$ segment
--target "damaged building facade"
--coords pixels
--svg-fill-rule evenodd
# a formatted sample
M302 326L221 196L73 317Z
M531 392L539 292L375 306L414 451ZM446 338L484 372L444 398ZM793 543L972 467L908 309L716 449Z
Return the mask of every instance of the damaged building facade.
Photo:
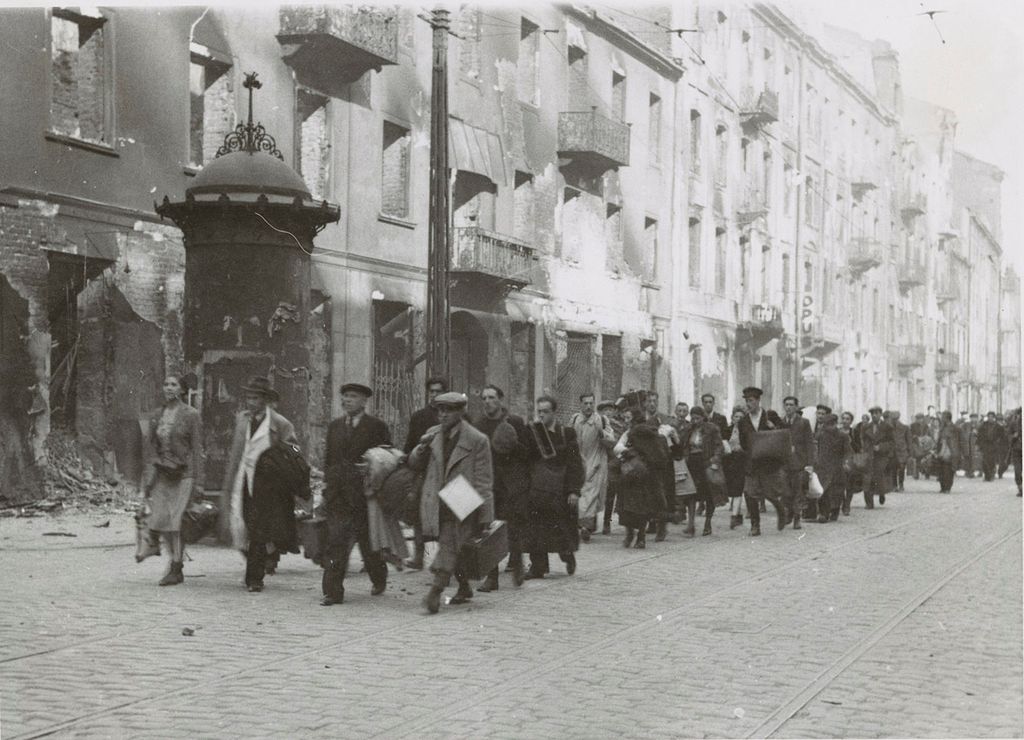
M762 385L774 407L789 393L860 413L875 401L908 414L928 407L980 410L1019 403L1018 354L997 355L977 327L996 325L1000 303L1019 306L1019 282L1001 269L998 171L955 151L954 113L903 98L894 50L763 4L681 4L615 11L604 6L464 7L452 13L449 61L449 161L452 172L451 376L476 409L483 384L501 385L512 412L527 414L536 395L553 394L568 414L584 391L611 398L641 387L660 391L663 411L710 390L726 409L746 384ZM23 102L5 118L0 208L0 488L36 487L51 433L69 433L96 470L132 476L139 414L157 404L164 372L194 375L193 403L203 409L211 488L245 372L266 371L288 392L283 403L315 461L321 453L326 423L340 411L336 388L345 380L374 386L373 408L401 438L410 413L422 403L427 259L432 29L413 7L234 7L216 8L28 8L3 10L0 94ZM237 184L211 174L219 148L247 112L245 72L259 72L254 116L274 138L285 168L265 173L264 194L338 209L312 241L292 246L274 217L248 219L246 239L310 252L301 297L254 271L268 293L247 310L208 300L206 313L194 312L185 281L188 245L173 208L157 215L155 202L186 203L189 189L238 200ZM274 348L299 327L307 349L295 355ZM1002 312L1002 330L1019 344L1018 314Z

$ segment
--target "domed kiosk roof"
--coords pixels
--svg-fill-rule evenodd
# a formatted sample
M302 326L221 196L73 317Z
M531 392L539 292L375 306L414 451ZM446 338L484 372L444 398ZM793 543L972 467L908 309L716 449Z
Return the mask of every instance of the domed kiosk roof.
M200 171L186 192L196 196L203 194L236 194L250 193L288 196L291 200L297 196L303 199L311 199L310 192L299 174L279 158L263 152L236 151L217 157Z

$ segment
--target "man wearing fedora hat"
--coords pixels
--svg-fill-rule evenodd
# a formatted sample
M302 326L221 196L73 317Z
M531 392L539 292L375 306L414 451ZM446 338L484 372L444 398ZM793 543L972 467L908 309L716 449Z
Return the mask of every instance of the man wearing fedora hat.
M242 389L247 409L237 416L233 439L221 490L227 493L227 505L222 513L222 530L225 526L230 534L232 545L246 554L247 561L245 583L249 591L260 592L268 565L268 543L250 542L245 522L245 511L251 502L256 463L262 453L280 442L294 445L298 444L292 423L271 407L280 398L266 376L253 376ZM281 553L270 553L270 567L274 567Z
M372 448L391 444L391 437L386 423L366 413L365 408L373 390L360 383L344 383L340 389L344 414L330 423L327 433L324 467L325 486L323 507L327 520L327 542L322 583L323 596L320 605L327 606L342 603L344 598L344 580L352 549L357 544L372 584L371 595L381 595L386 588L387 566L380 553L372 550L370 546L368 512L362 477L356 466L366 451Z

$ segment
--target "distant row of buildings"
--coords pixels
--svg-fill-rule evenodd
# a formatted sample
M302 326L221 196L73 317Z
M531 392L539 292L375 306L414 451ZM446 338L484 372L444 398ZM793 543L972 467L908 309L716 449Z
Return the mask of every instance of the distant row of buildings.
M771 4L715 5L689 2L623 11L607 5L533 5L528 9L465 6L451 17L449 138L454 232L451 359L453 383L476 400L484 383L498 383L514 412L528 413L534 396L551 392L569 409L584 390L613 398L630 389L655 388L665 406L711 391L725 409L746 384L762 385L772 406L788 394L860 413L875 402L908 414L928 408L984 411L1020 403L1020 281L1002 262L999 168L957 151L955 113L903 97L897 55L887 44L802 20ZM139 413L157 403L163 372L179 368L195 374L214 474L227 442L226 413L237 406L237 383L247 369L247 332L273 331L270 317L225 315L219 331L237 338L233 375L211 369L225 354L185 363L185 255L181 232L155 214L153 201L182 194L246 113L243 72L260 72L254 112L313 197L340 206L340 220L316 236L310 296L304 441L317 452L342 379L368 382L377 389L374 409L399 430L422 399L431 93L431 28L415 8L337 6L288 8L255 5L218 8L30 8L2 10L0 99L10 102L1 132L4 161L0 194L0 487L40 460L52 426L70 430L91 459L113 468ZM299 369L273 366L282 377Z

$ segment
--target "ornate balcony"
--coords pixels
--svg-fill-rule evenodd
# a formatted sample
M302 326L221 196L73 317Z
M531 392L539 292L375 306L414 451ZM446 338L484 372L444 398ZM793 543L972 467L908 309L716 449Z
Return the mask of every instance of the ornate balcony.
M944 351L940 351L936 356L936 365L935 367L937 375L945 375L954 374L958 372L960 368L960 358L958 353Z
M851 240L848 250L847 261L848 267L852 277L859 277L868 271L882 264L883 258L881 245L879 241L870 237L858 237Z
M937 284L935 290L936 301L940 304L942 304L958 300L960 297L960 288L957 282L949 278L943 278Z
M765 215L768 210L767 200L765 196L764 191L756 187L746 187L742 194L736 212L736 216L737 224L742 227L748 225L759 217Z
M277 36L286 63L316 81L322 81L330 90L337 83L347 83L357 80L369 69L379 71L383 65L398 64L398 20L393 9L366 5L330 5L326 6L285 6L279 12L279 32Z
M876 190L879 186L880 177L873 173L867 172L862 170L851 177L851 191L853 198L859 201L869 191Z
M910 344L908 345L901 345L896 348L897 364L900 368L907 368L920 367L924 366L926 358L926 351L923 344Z
M811 330L802 335L802 352L805 357L816 359L823 359L841 346L843 342L843 334L840 322L823 317L813 321Z
M927 199L924 193L913 193L909 194L904 194L901 205L901 214L904 219L910 219L925 214L927 207Z
M612 120L592 110L560 113L558 123L558 155L576 160L602 171L628 165L630 152L630 129L627 124Z
M764 90L755 97L751 92L747 98L748 102L740 112L741 125L746 128L759 127L779 121L779 100L777 92Z
M901 259L897 264L897 278L900 290L904 291L925 285L927 281L927 266L925 262L919 258L914 257L907 259Z
M520 289L531 283L530 275L534 258L534 248L509 236L495 233L476 226L455 228L454 232L451 273L456 280L468 280L477 284L482 283L490 289L500 287L505 290Z
M749 320L740 322L737 327L737 343L749 342L757 349L775 339L781 338L784 333L780 307L767 304L759 304L751 307Z

